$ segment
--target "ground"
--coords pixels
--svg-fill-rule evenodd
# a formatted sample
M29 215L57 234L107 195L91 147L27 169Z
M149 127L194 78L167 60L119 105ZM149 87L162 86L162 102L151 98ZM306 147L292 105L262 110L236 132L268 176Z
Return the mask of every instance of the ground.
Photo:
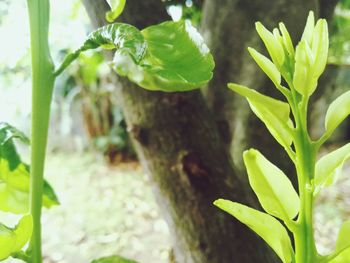
M171 248L169 231L165 222L160 215L152 193L151 183L144 174L137 163L128 163L113 167L107 165L103 160L90 153L57 153L48 155L46 176L55 189L62 205L44 211L43 218L43 249L45 256L44 263L87 263L96 258L113 254L117 254L137 260L141 263L168 263L168 255ZM348 167L342 178L336 186L326 190L317 198L315 215L316 223L316 234L319 250L324 253L328 252L334 245L338 230L343 220L350 220L350 171ZM18 262L13 260L7 260L6 263Z

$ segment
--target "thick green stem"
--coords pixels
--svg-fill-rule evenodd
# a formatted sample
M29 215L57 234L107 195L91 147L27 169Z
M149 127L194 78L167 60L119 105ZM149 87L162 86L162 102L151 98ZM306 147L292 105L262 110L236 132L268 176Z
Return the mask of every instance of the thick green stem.
M306 117L307 115L307 101L302 101L298 110L298 116L296 116L296 124L297 124L295 140L295 147L297 158L296 166L298 177L300 200L300 211L297 222L299 227L297 231L294 234L295 241L296 259L296 263L315 263L317 259L317 253L313 231L313 204L314 200L313 193L314 191L313 182L316 158L316 149L308 134Z
M44 167L48 130L52 92L55 78L53 74L54 68L51 58L48 41L49 15L49 0L28 0L28 5L30 22L31 42L32 70L32 119L31 142L32 146L31 161L30 203L30 207L34 225L32 238L30 243L30 247L32 262L38 263L42 263L41 246L41 215Z

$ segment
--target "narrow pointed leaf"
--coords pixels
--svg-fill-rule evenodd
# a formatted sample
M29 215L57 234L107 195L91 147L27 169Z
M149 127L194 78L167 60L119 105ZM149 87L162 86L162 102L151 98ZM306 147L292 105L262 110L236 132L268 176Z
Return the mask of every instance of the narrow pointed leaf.
M284 45L286 49L291 57L294 57L294 47L289 33L284 24L285 23L279 23L279 28L282 34L283 40Z
M320 19L317 23L315 27L315 29L313 37L312 47L312 51L315 57L314 68L313 67L314 74L317 78L322 74L325 69L327 62L329 46L328 26L325 19Z
M107 12L106 15L106 20L109 22L114 22L120 15L123 11L125 7L126 1L127 0L107 0L107 1L111 8L111 11Z
M247 99L252 110L261 121L263 121L266 126L270 132L279 143L284 147L289 147L291 144L293 139L292 130L291 124L292 122L289 117L290 113L290 108L288 104L284 102L280 101L264 95L246 87L241 85L231 83L227 86L232 90L243 96Z
M327 111L325 121L325 125L326 131L329 135L330 134L342 123L345 118L347 118L350 113L350 91L347 91L339 97L334 101L332 102Z
M311 42L314 30L315 24L315 20L313 11L310 11L307 19L305 28L301 39L306 41L309 44L311 44Z
M267 214L238 203L232 202L228 200L220 199L213 202L216 206L230 214L236 218L241 222L246 225L261 237L276 253L284 263L290 263L294 257L290 239L286 230L278 220L271 216Z
M272 62L272 61L252 48L248 48L248 50L250 54L258 65L272 81L275 84L278 88L281 82L281 75L277 68Z
M247 169L250 184L265 211L272 215L277 217L285 221L295 218L299 211L299 197L287 176L277 167L269 161L258 151L254 149L249 150L244 152L243 156L245 165Z
M315 173L315 177L316 195L322 187L329 186L336 182L341 175L341 171L344 164L350 157L350 142L344 146L332 152L327 154L317 161L316 166Z
M254 25L256 25L256 29L259 35L263 41L271 57L274 64L280 67L283 65L284 61L284 52L283 47L280 42L276 39L274 35L269 31L259 22L258 22Z
M137 262L132 260L126 259L122 257L118 256L108 256L110 257L106 257L94 260L90 263L137 263Z

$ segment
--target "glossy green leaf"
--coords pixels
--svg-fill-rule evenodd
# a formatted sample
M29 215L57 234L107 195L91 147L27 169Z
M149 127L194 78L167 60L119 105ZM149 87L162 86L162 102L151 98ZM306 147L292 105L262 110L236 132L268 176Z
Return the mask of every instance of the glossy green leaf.
M293 249L291 243L290 239L286 230L278 220L271 216L267 214L248 207L241 204L229 201L229 200L220 199L213 202L216 206L230 214L236 218L241 222L246 225L261 237L276 253L284 263L290 263L294 257Z
M6 139L4 144L0 144L0 211L10 212L18 214L23 214L29 212L29 190L30 180L29 167L22 162L16 150L13 139L19 136L12 136L11 139ZM46 208L58 204L57 198L51 186L45 181L44 183L43 204ZM7 134L0 131L0 138L5 138L1 135Z
M90 263L137 263L137 262L132 260L126 259L122 257L118 256L109 256L111 257L106 257L94 260Z
M344 146L332 152L327 154L317 161L315 171L315 194L317 194L322 187L329 186L336 182L341 175L341 171L344 164L350 157L350 142Z
M142 32L147 42L148 47L146 55L142 62L142 67L144 75L142 79L129 75L129 78L145 89L167 91L165 92L186 91L202 87L212 78L215 64L212 56L208 48L203 39L196 29L187 21L174 22L170 21L146 28Z
M120 53L126 55L131 58L134 62L138 64L145 55L146 47L146 43L143 36L139 30L135 27L127 24L119 23L115 23L113 24L104 26L89 34L88 38L80 48L66 57L60 67L56 70L55 75L57 76L62 72L83 52L89 50L98 48L102 48L110 50L119 50Z
M107 1L111 8L111 11L107 12L106 15L106 20L109 22L114 22L120 15L123 11L125 7L126 1L127 0L107 0Z
M284 102L280 101L264 95L246 87L241 85L231 83L227 86L232 90L243 96L247 99L252 110L261 121L263 121L266 126L270 132L274 137L282 146L287 147L291 145L293 139L292 130L292 122L289 117L290 113L290 108L288 104Z
M244 152L243 156L245 165L247 169L250 184L265 211L272 215L277 217L285 221L295 218L299 211L299 198L288 177L277 167L269 161L258 151L254 149L249 150Z
M14 229L9 228L1 224L0 225L0 260L4 260L13 254L13 253L21 251L23 247L27 244L31 236L33 228L33 224L31 215L27 215L22 218Z
M336 99L336 100L332 102L327 111L325 121L325 125L326 131L329 135L330 134L339 126L350 113L350 91L347 91Z
M281 82L281 75L277 68L272 62L272 61L252 48L248 48L248 50L250 54L259 66L272 81L275 84L278 88Z
M272 59L272 60L277 67L281 67L284 63L285 56L283 47L279 40L259 22L255 24L257 32L263 41Z
M334 253L335 257L334 259L329 262L332 263L346 263L350 262L350 237L349 239L350 231L350 221L345 221L347 222L344 222L339 232L336 244L336 249Z

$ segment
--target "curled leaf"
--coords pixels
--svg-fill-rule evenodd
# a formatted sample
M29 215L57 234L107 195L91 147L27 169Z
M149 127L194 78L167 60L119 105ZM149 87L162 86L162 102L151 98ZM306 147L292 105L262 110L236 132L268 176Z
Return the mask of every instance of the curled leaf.
M126 1L127 0L107 0L107 1L111 8L111 11L107 12L106 15L106 20L111 23L112 22L114 22L120 15L123 11L125 7Z
M213 202L216 206L230 214L236 218L241 222L246 225L252 230L260 236L276 253L284 263L291 263L293 258L294 258L294 254L290 239L286 230L278 220L271 216L267 214L238 203L232 202L228 200L220 199Z

